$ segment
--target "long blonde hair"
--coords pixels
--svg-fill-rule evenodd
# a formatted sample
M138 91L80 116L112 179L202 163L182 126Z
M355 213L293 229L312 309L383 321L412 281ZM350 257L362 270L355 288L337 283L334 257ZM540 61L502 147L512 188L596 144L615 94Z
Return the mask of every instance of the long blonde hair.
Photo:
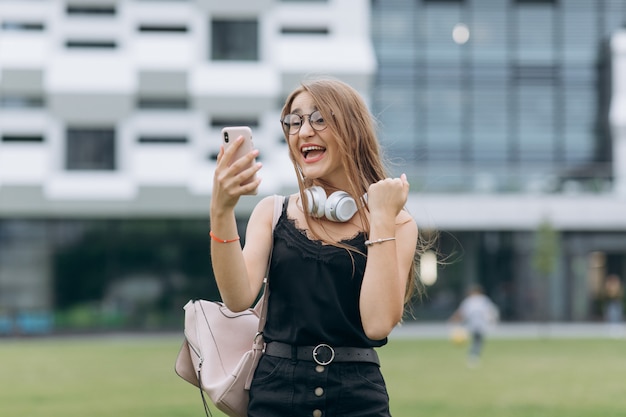
M344 190L357 200L367 192L369 185L388 177L381 148L376 133L377 125L364 100L354 88L339 80L331 78L319 78L305 81L287 97L281 113L281 119L290 112L294 99L303 92L309 92L317 108L321 113L328 127L337 139L342 163L346 168L349 189ZM312 180L305 177L295 158L296 150L289 145L289 154L295 169L300 192L300 198L304 208L304 212L308 213L307 200L304 193L305 189L314 185ZM417 266L415 260L411 267L405 295L405 304L411 300L416 291L422 293L417 278ZM363 230L369 235L369 223L366 215L367 205L358 204ZM309 227L313 237L325 243L351 250L357 249L324 238L316 233ZM312 218L305 214L307 225ZM290 144L288 133L284 132L286 140ZM416 261L419 248L416 248Z

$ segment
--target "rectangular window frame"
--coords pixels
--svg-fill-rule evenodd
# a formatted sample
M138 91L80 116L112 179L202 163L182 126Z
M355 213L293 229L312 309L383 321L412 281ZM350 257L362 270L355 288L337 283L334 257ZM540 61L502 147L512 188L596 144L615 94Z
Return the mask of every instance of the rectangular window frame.
M260 27L258 19L254 18L242 18L238 19L228 18L213 18L210 23L211 31L211 36L209 56L211 61L218 62L230 62L234 61L255 62L260 60Z
M0 27L3 31L12 32L41 32L45 30L45 25L43 22L25 21L9 20L5 20L1 23Z
M295 26L283 26L280 31L282 35L290 36L291 35L305 35L322 36L326 36L330 35L330 30L328 27L324 26L297 27Z
M117 42L113 40L74 40L70 39L65 41L65 45L66 49L73 49L71 50L79 49L102 50L112 50L117 48Z
M28 133L30 134L14 133L6 133L1 136L0 141L4 143L26 144L27 143L31 144L38 143L43 143L45 140L43 134L34 134Z
M15 95L2 95L0 98L0 109L41 109L45 107L45 98L41 96Z
M88 171L111 172L117 170L117 154L116 131L114 127L105 126L97 127L67 127L66 132L65 163L65 170L73 172Z
M144 34L181 34L188 33L189 31L188 27L183 24L140 24L137 28L137 32Z
M185 145L189 143L188 137L185 135L140 135L137 140L137 143L141 145Z
M248 116L225 116L223 117L219 116L215 116L210 119L209 124L211 128L220 130L225 127L234 126L247 126L253 128L259 127L259 118L254 116L246 117Z
M117 12L115 5L88 4L80 4L70 5L72 4L66 6L66 14L69 16L115 16Z
M149 111L154 110L186 110L190 108L189 98L185 97L138 97L136 103L136 108L140 110L145 110Z

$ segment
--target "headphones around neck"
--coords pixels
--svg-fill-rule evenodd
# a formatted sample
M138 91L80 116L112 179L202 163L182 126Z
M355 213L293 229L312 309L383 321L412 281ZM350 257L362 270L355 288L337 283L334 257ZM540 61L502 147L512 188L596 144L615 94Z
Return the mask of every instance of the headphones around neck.
M336 191L327 197L324 189L320 186L314 186L309 188L305 189L304 193L307 199L307 205L309 214L314 217L321 218L325 216L328 220L336 222L346 222L352 218L357 211L358 207L354 199L346 191ZM365 201L366 196L363 197Z

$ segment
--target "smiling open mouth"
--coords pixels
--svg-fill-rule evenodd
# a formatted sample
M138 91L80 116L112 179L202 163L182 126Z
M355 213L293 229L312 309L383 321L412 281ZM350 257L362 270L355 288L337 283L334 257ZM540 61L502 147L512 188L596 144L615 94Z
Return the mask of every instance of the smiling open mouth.
M319 146L305 146L301 148L301 152L305 159L306 160L312 160L321 157L326 150L326 148Z

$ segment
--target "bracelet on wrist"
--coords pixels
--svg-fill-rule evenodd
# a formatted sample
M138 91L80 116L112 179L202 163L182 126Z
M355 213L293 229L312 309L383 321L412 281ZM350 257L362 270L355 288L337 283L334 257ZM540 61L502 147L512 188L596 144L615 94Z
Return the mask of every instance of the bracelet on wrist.
M218 237L211 231L210 230L209 234L212 239L213 240L217 242L224 243L230 243L235 242L240 240L240 238L238 235L236 238L232 239L223 239Z
M393 241L397 239L394 237L389 237L387 238L381 238L374 240L367 240L364 242L365 246L369 246L368 247L376 244L380 244L389 241Z

